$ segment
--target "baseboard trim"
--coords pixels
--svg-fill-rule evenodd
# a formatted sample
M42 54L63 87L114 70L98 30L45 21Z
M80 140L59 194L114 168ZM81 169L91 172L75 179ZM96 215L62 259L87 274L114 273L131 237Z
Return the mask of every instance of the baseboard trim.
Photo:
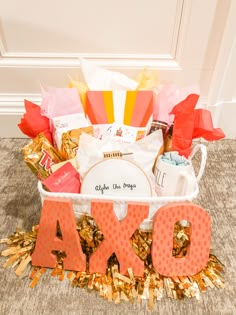
M209 109L211 111L213 120L214 126L221 128L224 132L227 138L231 139L235 139L236 137L236 126L235 122L236 112L236 101L234 100L232 101L225 101L219 102L213 106L210 106Z
M22 116L21 114L7 115L3 114L5 115L0 115L0 138L26 138L26 137L21 131L18 127L17 125L20 123Z
M26 99L32 101L33 103L40 104L41 100L41 95L39 94L2 94L4 93L0 94L0 115L19 115L24 113L24 99Z

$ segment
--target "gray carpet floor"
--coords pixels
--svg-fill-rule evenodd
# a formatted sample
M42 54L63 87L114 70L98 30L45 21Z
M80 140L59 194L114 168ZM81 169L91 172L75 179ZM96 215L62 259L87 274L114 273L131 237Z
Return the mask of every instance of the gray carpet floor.
M210 289L202 295L199 301L194 298L180 301L173 300L166 297L156 304L153 314L179 314L183 315L194 314L230 315L236 313L236 218L236 140L224 140L207 144L208 150L208 157L206 169L200 185L200 194L194 202L209 210L213 225L211 247L212 251L225 265L225 289ZM11 314L90 314L102 315L109 314L151 314L144 305L134 305L124 302L117 305L106 301L94 292L89 292L85 289L73 288L67 279L62 282L50 276L49 272L44 274L38 285L32 290L29 286L30 281L27 275L20 278L16 276L11 268L3 269L4 259L0 259L0 315ZM24 163L20 151L21 147L29 141L26 139L0 139L0 238L4 238L15 231L16 226L27 230L39 222L40 212L40 199L37 190L37 182L35 177ZM4 245L0 245L0 250L5 249ZM198 163L198 155L195 162Z

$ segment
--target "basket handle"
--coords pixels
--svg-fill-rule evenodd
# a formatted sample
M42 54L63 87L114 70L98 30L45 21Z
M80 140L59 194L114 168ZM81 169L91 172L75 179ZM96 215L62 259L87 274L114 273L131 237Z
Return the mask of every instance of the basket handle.
M197 151L201 150L201 161L199 171L197 177L196 176L197 182L199 182L204 172L205 166L206 166L207 154L207 150L205 145L201 144L196 144L198 145L195 145L191 153L190 154L189 159L192 160Z

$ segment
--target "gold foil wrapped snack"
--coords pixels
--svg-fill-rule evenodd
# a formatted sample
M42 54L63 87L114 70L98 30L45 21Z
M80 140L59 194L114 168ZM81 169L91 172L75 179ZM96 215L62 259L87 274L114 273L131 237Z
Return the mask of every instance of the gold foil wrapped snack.
M61 152L65 159L71 159L75 157L76 155L77 150L79 146L79 143L80 137L83 132L93 135L93 127L91 126L87 126L89 127L85 127L71 130L67 132L63 133L62 138Z
M40 134L35 138L28 144L22 148L22 153L24 157L24 160L28 166L29 166L33 173L41 179L46 179L52 172L51 165L56 164L64 160L57 151L53 147L48 140L43 134Z

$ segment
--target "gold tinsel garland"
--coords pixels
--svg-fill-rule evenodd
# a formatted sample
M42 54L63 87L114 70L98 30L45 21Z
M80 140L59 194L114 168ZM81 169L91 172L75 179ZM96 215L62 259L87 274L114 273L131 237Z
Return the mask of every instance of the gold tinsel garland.
M164 277L154 270L151 259L152 231L146 231L136 230L130 241L135 252L144 262L145 266L144 278L134 276L131 267L128 271L128 276L121 275L119 272L119 264L114 253L109 260L106 274L82 272L67 271L67 277L71 282L73 287L77 286L83 288L93 289L99 292L99 294L109 301L113 301L117 304L120 300L141 302L144 299L148 300L149 309L153 309L154 302L161 299L165 294L171 298L178 299L195 297L200 299L200 293L206 291L207 287L223 288L224 284L224 280L222 277L224 266L214 255L210 255L208 262L206 267L194 276ZM12 235L6 239L2 239L0 243L6 243L8 248L1 253L2 256L9 256L3 266L5 268L12 265L15 270L16 275L20 276L31 261L31 256L34 250L37 238L38 226L34 226L31 232L26 232L18 230ZM103 236L91 216L83 215L77 223L77 228L80 238L83 251L86 255L88 264L90 255L94 252L103 240ZM182 226L179 222L174 227L173 246L173 256L180 258L186 255L191 239L191 226ZM61 282L65 278L65 273L63 266L64 252L54 251L57 258L57 264L53 270L50 275L58 277ZM29 276L31 280L30 287L34 287L47 268L37 267L33 267ZM58 227L58 236L60 236L60 230Z

